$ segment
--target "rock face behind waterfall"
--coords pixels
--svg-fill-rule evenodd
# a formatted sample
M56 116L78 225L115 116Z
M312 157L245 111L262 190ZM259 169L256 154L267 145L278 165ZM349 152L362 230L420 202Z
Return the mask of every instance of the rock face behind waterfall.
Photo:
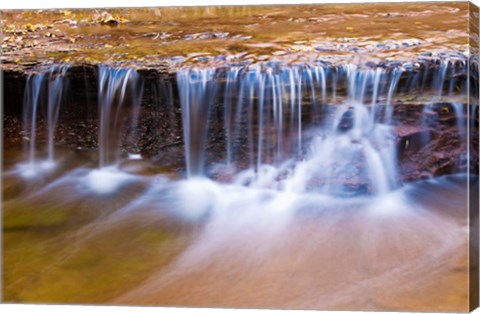
M467 120L466 116L456 116L455 113L449 110L450 104L439 103L432 106L432 110L428 112L430 119L428 127L416 126L405 124L397 127L396 131L398 138L399 162L404 180L409 181L458 172L465 172L468 170L467 143L462 137L458 129L457 121L461 121L465 124ZM472 139L478 136L478 127L471 128ZM415 108L407 107L403 107L400 114L415 110ZM471 164L469 169L473 172L478 171L478 164ZM425 114L421 108L417 107L417 115ZM429 138L428 143L424 143L426 138ZM478 124L478 117L471 120L476 119ZM475 150L470 153L475 154Z

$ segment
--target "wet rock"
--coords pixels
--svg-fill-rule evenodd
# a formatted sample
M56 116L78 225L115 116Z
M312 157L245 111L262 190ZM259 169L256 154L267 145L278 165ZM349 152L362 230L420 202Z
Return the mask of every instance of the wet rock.
M248 35L250 36L241 35L237 34L239 35L235 35L231 38L234 40L249 40L253 38L253 36Z
M202 33L190 34L184 35L184 39L189 40L196 40L215 39L223 39L228 37L229 33L227 32L204 32Z
M181 56L177 56L169 58L169 60L173 61L174 62L183 62L187 59L185 57Z
M353 108L349 108L349 110L345 112L342 116L338 126L338 130L342 132L345 132L350 130L353 128L354 120L354 110Z
M94 16L93 19L94 21L99 23L103 25L114 26L118 25L119 24L128 22L128 20L121 16L115 16L111 14L108 12L103 12L98 16Z

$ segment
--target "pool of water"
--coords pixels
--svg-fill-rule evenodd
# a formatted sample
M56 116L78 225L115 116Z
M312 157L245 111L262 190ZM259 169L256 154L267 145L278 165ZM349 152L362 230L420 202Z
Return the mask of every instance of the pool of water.
M345 309L466 311L468 302L468 176L462 174L415 182L381 195L359 195L346 198L327 194L274 189L266 185L246 185L240 182L220 183L207 178L184 179L173 173L156 171L152 165L140 159L125 160L119 167L97 168L96 154L83 151L57 150L58 162L53 170L26 177L21 167L22 153L18 148L5 153L3 182L4 298L6 302L66 303L113 303L117 304L320 309Z

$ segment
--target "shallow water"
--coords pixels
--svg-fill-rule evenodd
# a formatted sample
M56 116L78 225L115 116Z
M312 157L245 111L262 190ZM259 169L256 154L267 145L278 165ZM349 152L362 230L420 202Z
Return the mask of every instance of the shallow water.
M73 38L75 42L64 41L51 44L48 39L24 38L25 42L34 46L27 49L37 51L33 59L27 54L22 55L22 61L38 62L40 58L60 60L73 60L106 62L110 61L123 63L137 60L155 65L164 57L174 62L196 62L206 56L231 56L238 54L245 56L245 60L260 60L266 57L285 57L291 61L297 61L310 54L325 56L337 55L341 58L353 56L363 58L395 58L416 53L451 47L451 45L468 46L468 35L465 22L468 18L468 5L464 3L392 3L320 5L240 6L223 6L115 9L108 12L126 18L130 22L113 27L90 23L93 17L100 14L103 10L4 10L5 25L12 25L22 29L22 24L50 24L52 28L43 31L67 38ZM395 43L402 40L422 43L406 47ZM18 51L5 51L14 58ZM352 42L358 50L349 50Z
M247 186L239 184L221 184L206 178L176 179L173 174L148 172L149 165L141 160L130 160L118 168L95 169L95 157L66 150L56 153L64 160L52 174L26 179L14 172L18 169L7 165L4 177L4 212L5 300L11 302L47 302L138 304L275 308L409 310L467 311L468 278L467 175L454 175L405 185L400 189L382 195L336 198L325 194L275 190L264 186ZM7 158L6 165L16 164Z
M296 212L279 212L278 209L291 209L296 207L284 194L253 208L246 193L239 193L232 203L219 205L209 219L201 233L177 259L165 269L161 270L139 287L115 300L119 304L162 304L176 306L201 306L318 309L423 310L452 311L466 309L468 272L467 257L467 225L465 177L457 176L413 184L391 194L378 198L335 199L324 197L310 199Z

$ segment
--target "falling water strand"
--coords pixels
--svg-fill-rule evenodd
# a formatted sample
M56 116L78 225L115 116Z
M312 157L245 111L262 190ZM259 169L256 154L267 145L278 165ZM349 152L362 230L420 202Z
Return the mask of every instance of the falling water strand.
M45 73L31 74L27 79L23 105L24 132L28 137L28 161L31 165L35 164L36 150L37 116L38 107L41 100L41 91L43 83L44 83Z
M187 177L200 176L204 175L204 153L207 135L209 119L208 118L210 109L215 100L216 95L217 85L214 81L215 71L213 68L199 69L190 69L186 68L178 71L177 76L182 113L183 129L187 173Z
M135 129L137 122L139 106L140 106L143 93L143 85L139 75L134 69L112 68L102 66L99 70L99 90L98 94L99 114L99 164L100 168L118 164L120 160L122 142L122 138L127 130L127 122L131 129Z
M68 70L68 67L63 67L50 71L48 81L48 101L47 112L48 134L48 160L53 163L54 159L54 154L55 132L59 116L60 109L63 98L67 88L66 87L67 83L66 74Z
M402 74L402 71L398 69L394 69L392 73L391 74L392 77L390 86L388 91L387 100L386 107L387 105L386 112L386 120L388 124L391 121L393 113L393 107L392 100L395 90L397 87L399 81Z
M234 141L233 136L234 128L233 130L234 123L232 122L232 118L234 110L233 106L234 102L234 96L237 92L236 83L240 68L234 67L228 71L226 81L225 91L224 100L225 98L224 107L224 124L226 134L227 156L227 164L230 168L232 166L233 152Z
M383 76L383 71L379 68L378 67L375 71L374 78L374 85L372 99L372 111L374 115L375 113L375 107L377 102L377 98L379 93L379 88L380 82Z
M450 63L447 59L441 63L439 72L435 77L433 81L434 87L437 91L437 96L439 100L442 97L447 71L449 67Z
M256 166L258 170L262 163L263 142L264 126L264 108L265 102L264 104L265 88L265 76L259 74L257 77L258 98L257 96L258 126L258 132L257 155L257 164Z

